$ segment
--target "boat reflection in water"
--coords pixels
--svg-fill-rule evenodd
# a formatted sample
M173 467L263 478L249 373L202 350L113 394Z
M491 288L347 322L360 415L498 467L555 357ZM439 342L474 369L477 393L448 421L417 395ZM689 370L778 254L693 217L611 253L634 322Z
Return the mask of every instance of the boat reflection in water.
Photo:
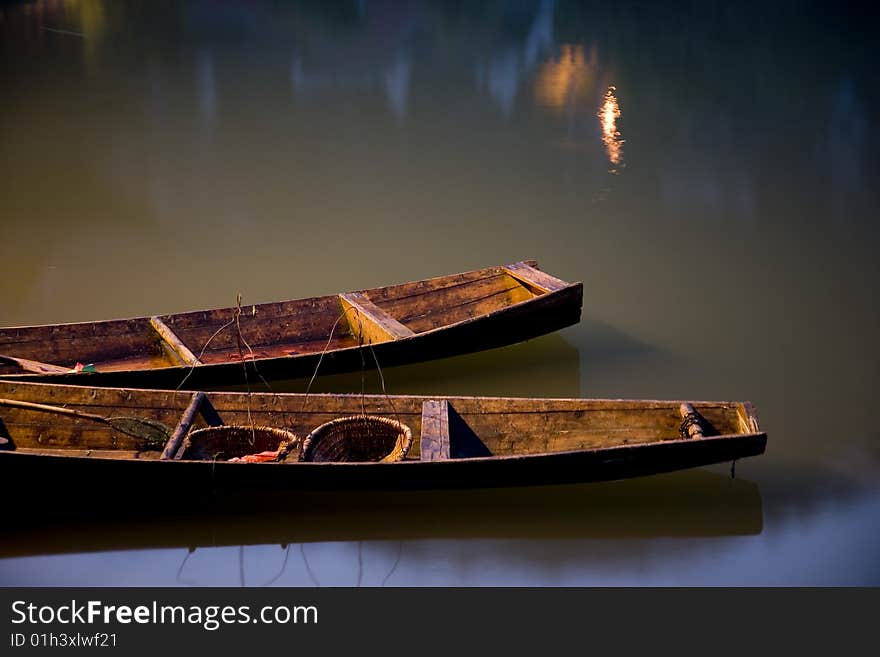
M618 539L676 539L676 553L702 549L704 537L760 535L764 525L762 499L756 483L706 470L696 470L629 481L597 484L449 491L284 494L249 498L213 496L207 507L184 500L171 511L157 512L145 504L124 501L71 522L32 516L4 523L0 541L0 574L5 582L134 585L174 586L237 585L336 586L447 585L456 581L508 581L512 573L534 573L528 577L551 576L562 568L582 571L605 568L605 561L619 559Z
M572 485L438 491L362 491L357 493L308 491L241 495L207 490L203 499L163 508L121 500L50 519L38 514L11 514L0 533L0 557L183 547L190 548L242 545L464 538L604 538L759 535L763 528L762 498L756 483L707 470L694 470L625 481Z

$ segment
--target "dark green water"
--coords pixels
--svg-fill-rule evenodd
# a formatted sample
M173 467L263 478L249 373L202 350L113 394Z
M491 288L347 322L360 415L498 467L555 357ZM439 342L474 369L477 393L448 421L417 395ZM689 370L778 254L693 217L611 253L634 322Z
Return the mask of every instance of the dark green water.
M880 382L878 282L878 82L871 15L847 13L835 3L684 3L466 2L70 1L0 3L0 325L56 323L230 305L241 292L246 303L340 292L533 258L559 278L585 281L584 322L554 335L493 352L385 371L389 392L412 393L752 400L770 440L766 455L739 463L734 481L725 466L641 480L589 486L408 495L322 496L224 513L216 509L189 518L141 517L65 523L63 510L1 534L0 585L264 584L307 585L880 584L880 432L874 419ZM359 390L359 375L318 380L322 390ZM81 509L96 503L72 493L66 504ZM301 391L307 382L291 380L274 388ZM28 492L2 490L7 501Z

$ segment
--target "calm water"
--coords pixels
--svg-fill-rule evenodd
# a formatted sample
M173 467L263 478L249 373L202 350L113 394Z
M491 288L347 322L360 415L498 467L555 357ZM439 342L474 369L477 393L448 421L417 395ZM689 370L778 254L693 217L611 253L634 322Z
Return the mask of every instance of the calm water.
M390 392L753 400L770 439L766 455L739 463L734 481L727 466L605 485L407 495L317 496L229 512L213 509L186 519L138 515L115 520L64 522L65 509L84 509L96 501L72 497L31 527L5 528L0 536L0 585L256 584L307 585L880 584L880 431L875 420L879 382L878 135L871 129L880 101L872 16L843 14L834 2L797 6L554 2L274 2L251 0L158 2L57 0L0 4L0 325L56 323L230 305L241 292L246 303L339 292L536 257L551 274L586 282L583 323L524 345L384 372ZM359 375L319 380L325 390L358 390ZM290 381L275 388L304 391L305 381ZM3 490L7 503L28 492Z

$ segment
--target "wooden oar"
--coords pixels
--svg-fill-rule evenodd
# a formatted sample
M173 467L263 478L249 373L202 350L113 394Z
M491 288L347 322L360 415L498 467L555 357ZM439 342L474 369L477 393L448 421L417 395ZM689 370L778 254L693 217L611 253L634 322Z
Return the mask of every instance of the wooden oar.
M4 362L15 365L28 372L40 374L59 374L68 373L72 370L68 368L23 358L19 358L6 355L0 354L0 362Z
M151 419L132 417L107 417L78 410L10 399L0 398L0 406L11 407L69 416L104 424L121 433L144 440L142 449L162 451L172 432L171 428L161 422Z

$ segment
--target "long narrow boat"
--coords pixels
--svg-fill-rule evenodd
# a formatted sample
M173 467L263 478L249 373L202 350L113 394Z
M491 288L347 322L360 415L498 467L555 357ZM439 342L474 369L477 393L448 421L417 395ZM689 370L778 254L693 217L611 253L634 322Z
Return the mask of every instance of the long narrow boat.
M726 462L763 453L767 441L748 402L704 402L408 396L213 392L209 393L53 385L0 381L0 480L6 496L76 490L78 498L85 489L112 496L131 495L132 503L149 503L152 498L185 504L182 492L221 489L343 489L469 488L613 480ZM378 416L394 428L389 439L362 429L339 435L325 429L353 419ZM264 459L269 454L268 462L248 462L250 457Z
M188 389L243 383L248 368L251 381L258 375L268 380L309 376L320 362L322 374L359 370L363 364L361 347L370 344L381 367L421 361L517 343L576 323L580 320L583 284L565 282L539 270L533 260L426 280L335 295L264 304L118 320L42 326L0 328L0 378L104 386L178 388L184 381Z

